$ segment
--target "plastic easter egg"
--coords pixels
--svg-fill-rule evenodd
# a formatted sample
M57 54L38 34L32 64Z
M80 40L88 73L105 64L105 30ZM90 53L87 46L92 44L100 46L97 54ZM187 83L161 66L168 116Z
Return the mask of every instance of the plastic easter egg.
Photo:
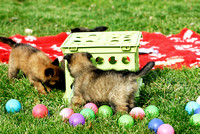
M69 108L64 108L64 110L63 108L59 114L61 116L62 116L63 121L64 120L67 119L68 120L72 114L74 114L73 110Z
M148 127L150 130L155 132L156 133L160 125L164 124L164 123L161 119L155 118L156 119L152 119L148 124Z
M200 106L200 95L196 100L196 101Z
M150 105L145 108L145 113L146 117L154 117L154 118L158 116L159 114L159 110L156 106L152 105Z
M6 106L5 107L8 113L15 113L20 111L21 109L21 105L19 101L15 99L10 99L6 104Z
M75 127L80 124L83 125L85 124L85 119L83 115L79 113L74 113L74 115L73 113L69 119L69 124Z
M122 115L118 120L118 125L121 126L122 126L126 128L132 127L134 125L134 121L132 117L129 115Z
M136 107L132 109L129 114L131 115L129 116L131 116L135 119L143 119L145 115L145 113L143 109L139 107Z
M87 108L83 109L80 113L81 114L85 117L83 118L91 119L95 119L95 114L93 110L89 108Z
M174 128L170 125L168 124L164 124L160 126L157 131L157 134L174 134L175 133Z
M199 128L200 124L200 114L195 114L191 116L189 121L192 126L198 126Z
M89 108L93 110L95 114L98 112L98 107L93 103L89 103L85 104L86 105L82 108Z
M200 106L197 102L193 101L191 101L187 103L185 107L185 109L188 113L189 115L193 113L194 113L195 110L200 107Z
M39 104L35 106L34 107L32 111L33 116L37 118L43 118L47 116L47 115L51 115L50 114L46 106L42 104Z
M104 106L99 107L98 114L105 117L109 117L113 115L113 111L112 108L107 105L102 105Z
M198 109L195 109L194 114L200 114L200 108L196 108Z

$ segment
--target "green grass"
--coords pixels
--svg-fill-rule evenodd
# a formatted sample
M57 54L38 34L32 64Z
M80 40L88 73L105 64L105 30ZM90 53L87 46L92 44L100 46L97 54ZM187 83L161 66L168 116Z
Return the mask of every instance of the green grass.
M125 30L135 30L151 32L160 32L166 34L174 34L178 33L181 29L186 27L190 29L195 31L200 32L199 26L200 10L200 3L196 0L187 1L179 0L160 1L156 0L121 0L117 2L111 1L113 0L107 1L91 0L87 1L71 0L66 1L64 0L17 0L2 0L1 4L0 13L0 26L0 35L4 35L9 36L16 34L20 34L25 35L24 30L26 28L30 28L34 30L33 35L40 36L53 35L57 34L61 32L70 31L71 28L82 26L83 27L90 27L92 28L100 25L104 25L108 26L110 31Z
M0 17L0 35L7 36L11 36L16 34L27 35L24 31L27 27L34 30L32 35L37 36L55 35L61 32L66 32L75 27L87 27L92 28L101 25L109 26L109 31L116 31L135 30L151 32L160 32L166 35L179 33L181 29L186 27L200 33L200 3L196 0L187 1L181 0L157 1L159 0L123 0L116 2L109 0L102 1L98 0L79 1L79 0L18 0L1 0ZM13 82L9 81L7 73L8 69L8 65L0 65L0 133L88 133L142 133L146 134L151 133L148 127L148 123L152 118L146 118L140 121L135 122L134 126L130 128L122 128L117 125L117 120L122 115L118 113L112 117L105 119L98 117L94 120L86 122L85 126L79 126L75 128L71 127L68 123L64 123L58 115L61 109L68 106L62 99L64 93L55 89L48 95L39 95L27 79L20 73L19 78ZM148 75L144 77L145 87L141 89L140 97L136 99L136 105L144 108L150 104L155 105L159 108L160 112L158 118L162 119L165 123L172 125L177 133L196 134L200 132L200 128L191 126L188 121L190 117L184 109L187 102L194 100L200 95L199 86L200 88L200 68L176 70L166 68L162 70L159 69L151 71ZM32 116L32 108L39 103L46 105L50 112L51 116L43 119L37 119ZM19 113L13 114L6 113L5 109L5 105L8 100L13 98L18 99L22 105L22 109ZM77 109L76 112L80 112L81 109Z

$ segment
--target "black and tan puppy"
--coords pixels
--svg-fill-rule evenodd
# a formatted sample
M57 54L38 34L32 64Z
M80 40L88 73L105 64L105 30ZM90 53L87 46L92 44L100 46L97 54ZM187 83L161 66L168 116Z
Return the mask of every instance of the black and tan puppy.
M124 112L128 112L128 108L133 108L134 106L134 93L137 91L138 87L137 82L137 78L146 75L153 67L155 63L154 62L150 62L145 65L140 71L136 72L125 71L107 70L108 71L101 70L95 67L92 63L90 59L91 59L92 55L88 53L76 53L72 54L69 54L64 57L68 62L68 69L70 73L70 74L74 79L74 95L71 101L71 107L77 107L85 103L90 101L93 102L107 102L115 108L115 111Z
M105 26L98 26L100 27L96 27L92 29L87 28L83 27L71 29L71 33L80 32L98 32L105 31L109 28Z
M43 94L47 94L46 89L48 92L52 88L66 89L65 88L65 77L64 73L60 68L58 58L53 61L46 55L41 51L27 44L23 44L17 43L11 39L10 39L6 37L0 37L0 42L7 44L11 47L11 51L9 59L9 68L8 73L9 79L16 78L19 71L20 69L27 76L29 80L34 86L38 91L38 92Z

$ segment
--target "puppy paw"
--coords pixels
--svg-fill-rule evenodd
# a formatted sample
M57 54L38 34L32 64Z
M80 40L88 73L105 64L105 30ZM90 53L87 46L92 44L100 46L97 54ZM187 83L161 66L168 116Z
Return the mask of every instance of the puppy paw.
M51 92L51 88L47 87L46 86L46 90L49 92Z
M128 107L118 106L117 105L115 110L118 112L127 113L128 113Z
M46 95L48 93L44 90L46 89L42 89L38 90L39 95L40 94L42 94Z

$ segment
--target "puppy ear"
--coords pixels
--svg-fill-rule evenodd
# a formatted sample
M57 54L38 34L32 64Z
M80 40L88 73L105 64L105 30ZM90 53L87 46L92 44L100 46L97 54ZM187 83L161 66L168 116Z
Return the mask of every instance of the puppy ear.
M46 69L45 70L45 76L53 76L54 74L54 69L52 68L48 68Z
M57 57L52 63L54 65L59 66L59 61Z
M71 58L73 54L67 54L69 55L64 56L64 60L65 58L68 62L69 64L71 60Z
M93 56L89 53L87 52L85 53L88 59L90 60L92 57Z

